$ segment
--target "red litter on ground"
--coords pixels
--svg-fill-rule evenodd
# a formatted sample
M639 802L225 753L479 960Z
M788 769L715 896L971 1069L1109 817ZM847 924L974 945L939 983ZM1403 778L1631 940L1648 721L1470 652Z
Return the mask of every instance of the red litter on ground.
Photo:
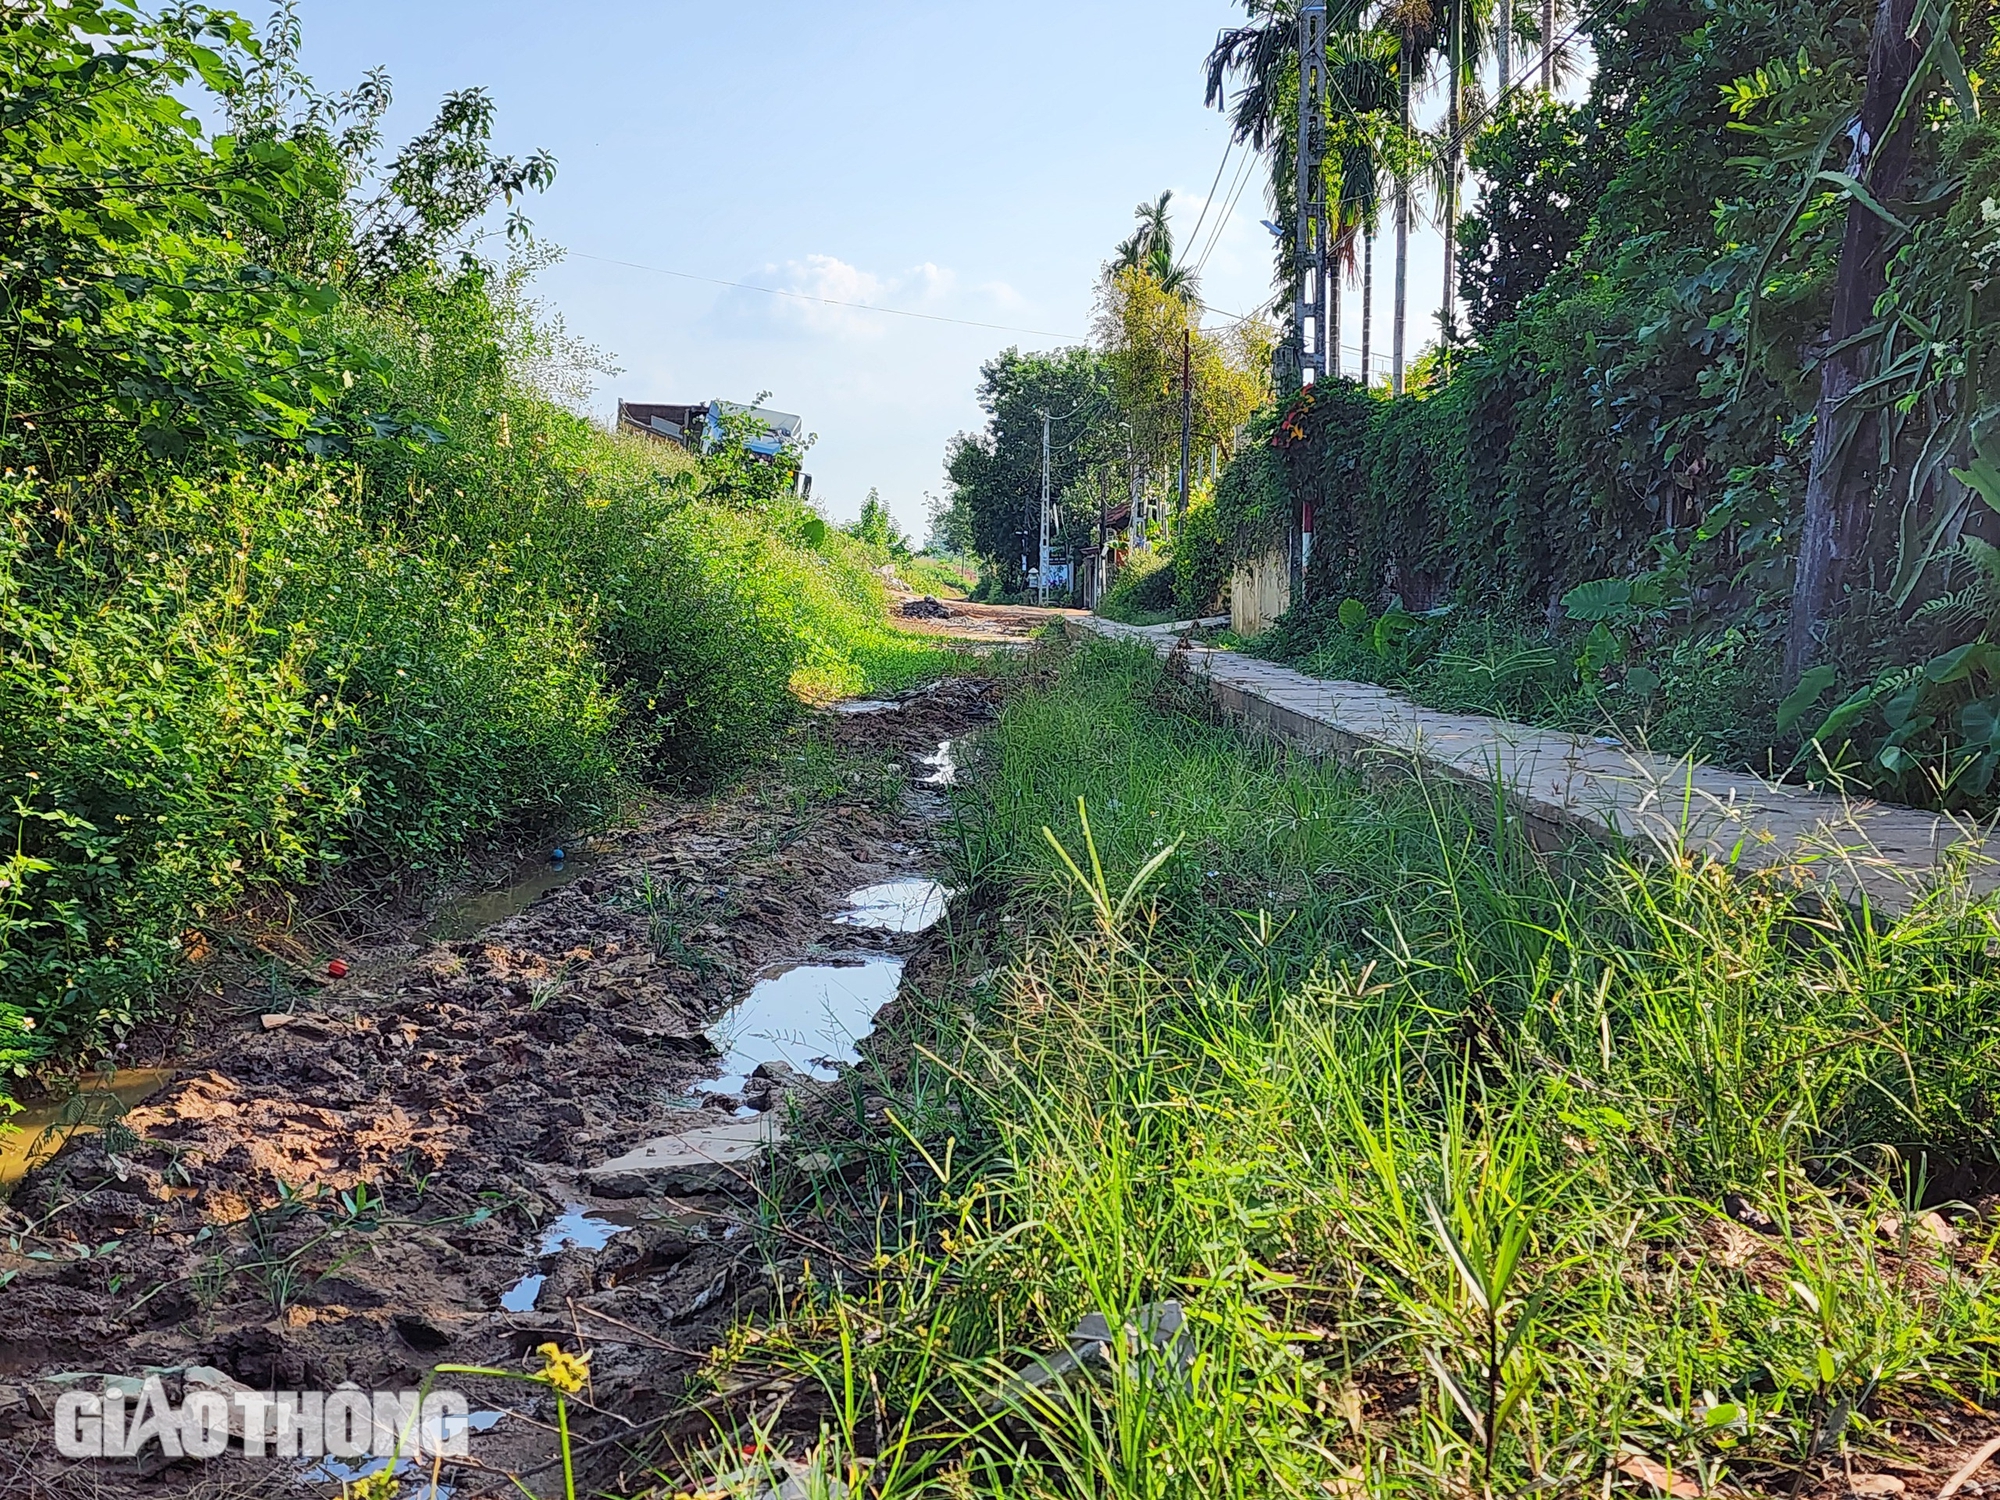
M327 973L332 977L338 979L346 976L348 969L346 962L340 959L334 959L327 964Z

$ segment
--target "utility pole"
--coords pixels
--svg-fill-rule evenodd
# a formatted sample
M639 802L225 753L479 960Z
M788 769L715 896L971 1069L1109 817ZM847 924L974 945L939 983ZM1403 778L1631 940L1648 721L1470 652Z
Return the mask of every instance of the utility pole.
M1552 95L1555 87L1554 66L1554 56L1555 0L1542 0L1542 36L1543 54L1541 64L1541 87L1545 94Z
M1184 327L1181 378L1181 453L1179 499L1176 521L1177 527L1185 517L1188 505L1191 433L1191 331Z
M1501 0L1496 18L1497 79L1496 108L1506 108L1506 97L1512 81L1512 37L1513 31L1512 0Z
M1364 391L1372 386L1372 307L1374 287L1374 250L1375 234L1364 225L1362 310L1361 325L1361 378Z
M1144 532L1141 517L1140 480L1130 423L1123 423L1126 432L1127 464L1130 494L1128 510L1128 526L1130 549L1135 556L1143 548Z
M1108 493L1104 466L1099 464L1095 475L1097 495L1099 502L1096 557L1092 573L1092 591L1089 606L1095 613L1108 587Z
M1039 546L1038 602L1046 605L1050 562L1049 526L1050 482L1051 416L1044 409L1040 412L1043 422Z
M1305 0L1300 17L1300 78L1295 191L1297 211L1295 254L1297 277L1294 317L1302 380L1308 371L1316 378L1329 371L1327 329L1329 241L1323 165L1325 149L1325 104L1327 85L1325 0ZM1306 331L1309 320L1313 328L1309 339Z
M1411 190L1407 173L1399 171L1396 181L1396 249L1394 279L1394 314L1392 332L1392 391L1399 398L1405 393L1407 299L1408 289L1408 247L1411 228ZM1398 78L1402 129L1406 137L1411 128L1411 82L1409 76L1414 63L1411 39L1405 34L1400 46Z
M1442 347L1445 355L1444 369L1448 375L1457 334L1456 315L1457 288L1456 233L1461 152L1460 140L1463 97L1466 0L1449 0L1451 29L1447 41L1447 61L1449 70L1446 169L1442 209L1443 253Z

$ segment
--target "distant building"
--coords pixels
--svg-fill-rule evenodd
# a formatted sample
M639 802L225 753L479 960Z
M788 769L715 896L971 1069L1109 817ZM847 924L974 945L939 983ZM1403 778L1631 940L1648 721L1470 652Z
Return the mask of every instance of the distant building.
M796 415L719 400L698 404L619 402L618 428L701 450L722 438L724 417L748 413L760 421L763 429L744 442L749 451L772 459L789 443L796 443L802 435L803 418Z
M629 431L689 446L688 432L691 426L697 431L705 430L708 409L707 405L682 405L651 403L630 403L620 400L618 408L618 426L620 430Z
M672 442L699 453L722 440L724 418L746 413L756 418L760 426L743 443L748 452L768 460L774 460L788 444L797 444L803 436L802 416L720 400L698 404L646 403L619 401L616 427L660 441ZM795 491L804 498L811 498L812 477L800 471L796 477Z

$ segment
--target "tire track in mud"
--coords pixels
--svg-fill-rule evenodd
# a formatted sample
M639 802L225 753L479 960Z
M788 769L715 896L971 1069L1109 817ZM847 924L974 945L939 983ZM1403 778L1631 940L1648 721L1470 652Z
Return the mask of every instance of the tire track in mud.
M995 684L961 677L906 696L880 712L820 714L795 746L801 763L702 805L675 804L594 849L592 867L471 937L435 942L414 936L350 955L350 972L280 1017L239 990L240 1018L216 1020L209 1048L158 1095L30 1173L1 1211L0 1362L0 1495L336 1494L347 1469L243 1460L60 1460L47 1417L62 1374L161 1371L176 1398L188 1367L208 1367L254 1389L410 1388L440 1361L508 1366L547 1340L593 1348L592 1399L606 1415L583 1421L585 1451L611 1459L617 1442L676 1405L696 1364L734 1319L767 1304L772 1288L740 1224L741 1204L691 1178L589 1170L665 1138L779 1116L822 1055L796 1024L755 1027L722 1059L705 1032L765 974L830 959L899 960L920 937L842 918L844 898L860 889L933 873L940 797L920 784L948 769L938 750L993 715ZM519 1408L477 1435L452 1497L516 1491L503 1472L537 1470L545 1490L551 1446L545 1415ZM750 1065L764 1042L790 1067Z

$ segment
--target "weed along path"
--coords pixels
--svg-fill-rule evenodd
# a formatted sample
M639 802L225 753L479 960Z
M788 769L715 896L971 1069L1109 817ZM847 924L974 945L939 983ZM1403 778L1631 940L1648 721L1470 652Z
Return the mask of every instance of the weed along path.
M590 1406L570 1409L596 1481L617 1485L624 1440L699 1399L684 1390L707 1350L744 1316L764 1313L799 1266L755 1229L792 1118L850 1072L913 952L931 940L950 894L936 880L953 751L994 716L994 680L959 676L850 712L817 713L768 774L705 802L669 804L640 826L440 913L427 931L346 956L346 973L281 1010L264 1003L218 1022L212 1046L187 1064L146 1079L151 1095L89 1136L56 1129L22 1145L24 1173L0 1213L0 1494L333 1494L371 1467L333 1454L273 1467L230 1454L199 1464L151 1446L127 1459L73 1463L51 1449L49 1415L63 1391L156 1371L174 1401L199 1388L305 1391L412 1389L437 1363L522 1369L523 1354L549 1343L592 1350ZM546 1387L475 1383L471 1460L453 1460L452 1496L515 1493L511 1472L537 1493L561 1493Z
M1427 709L1380 685L1320 680L1277 664L1191 643L1173 626L1134 627L1079 614L1064 621L1069 632L1141 643L1170 657L1207 685L1218 704L1237 719L1297 743L1359 761L1392 759L1479 787L1499 781L1532 828L1551 844L1578 837L1688 852L1750 870L1792 867L1887 914L1904 914L1926 890L1961 877L1982 896L2000 889L2000 839L1987 823L1866 801L1852 802L1764 780L1753 774L1654 755L1612 740L1538 729L1488 717Z
M368 1468L335 1452L262 1467L233 1445L203 1461L160 1450L75 1465L50 1452L48 1414L81 1382L110 1400L155 1373L165 1393L411 1389L429 1372L465 1385L470 1453L405 1466L364 1500L568 1494L645 1500L1114 1500L1558 1496L1811 1499L1980 1494L2000 1444L2000 1145L1993 1130L2000 967L1994 903L1958 888L1891 921L1797 898L1804 869L1632 861L1582 843L1553 859L1462 779L1373 776L1248 731L1153 649L1057 634L975 678L836 706L787 747L779 773L596 847L585 875L532 870L471 935L382 946L289 1012L247 1016L157 1095L30 1171L8 1208L0 1306L0 1496L334 1496Z

